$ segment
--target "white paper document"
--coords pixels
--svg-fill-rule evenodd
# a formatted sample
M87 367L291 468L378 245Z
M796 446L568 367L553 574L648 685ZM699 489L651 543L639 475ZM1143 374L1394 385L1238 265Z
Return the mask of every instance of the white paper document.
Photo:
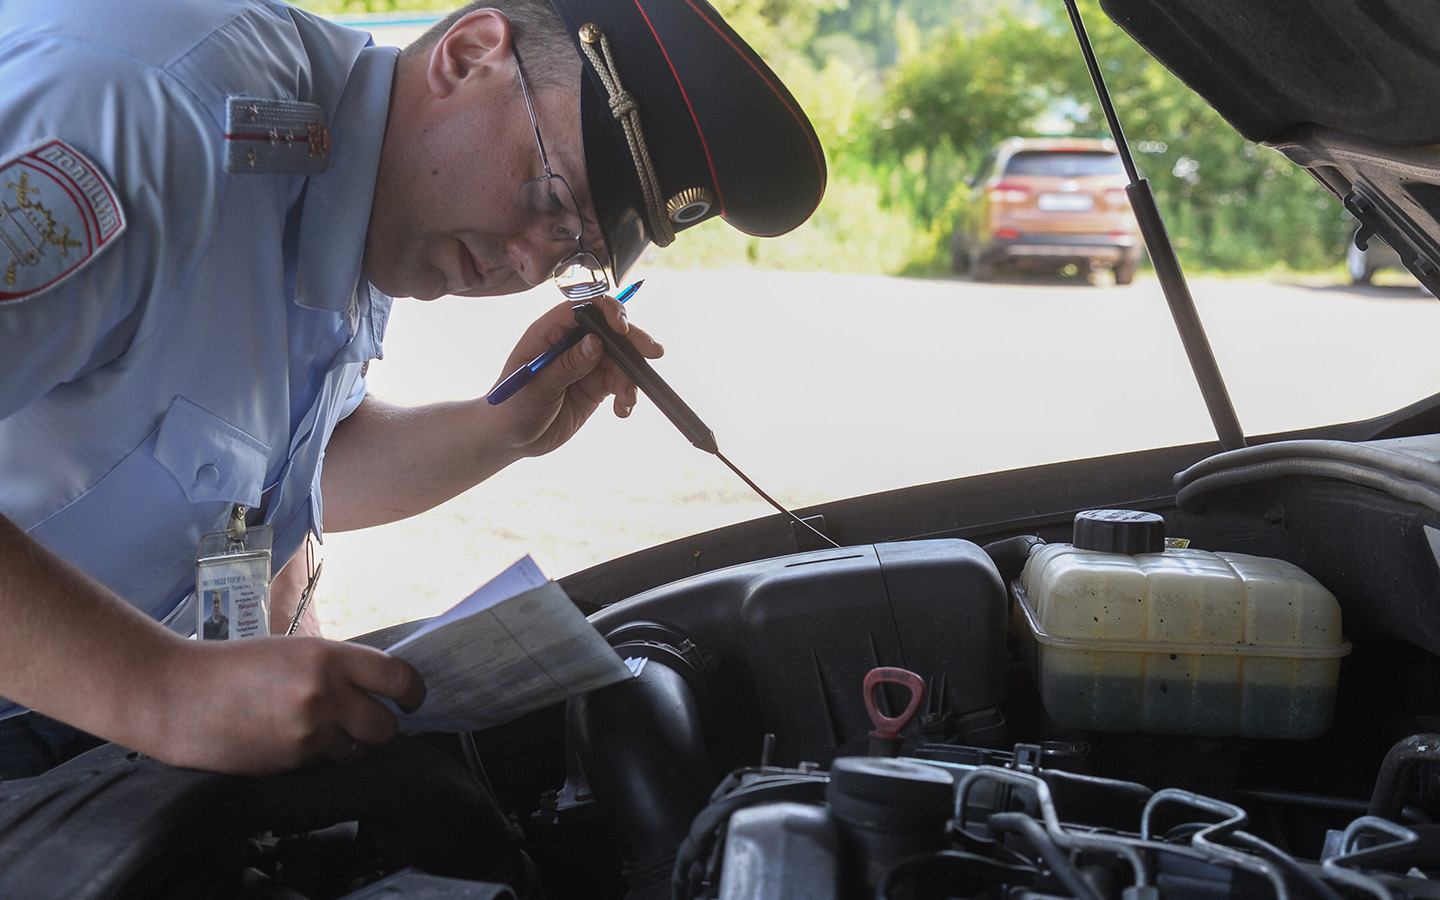
M631 677L631 670L573 604L558 584L547 579L528 555L447 612L431 620L386 651L414 665L428 687L425 702L414 714L399 713L401 731L471 731L495 726L576 695Z

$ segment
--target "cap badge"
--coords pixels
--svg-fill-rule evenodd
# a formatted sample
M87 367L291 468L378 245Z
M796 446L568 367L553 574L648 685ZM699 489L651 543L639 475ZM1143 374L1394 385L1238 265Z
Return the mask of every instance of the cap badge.
M667 213L671 222L683 227L699 221L708 215L714 205L715 199L712 191L702 187L695 187L686 189L671 197L666 205Z

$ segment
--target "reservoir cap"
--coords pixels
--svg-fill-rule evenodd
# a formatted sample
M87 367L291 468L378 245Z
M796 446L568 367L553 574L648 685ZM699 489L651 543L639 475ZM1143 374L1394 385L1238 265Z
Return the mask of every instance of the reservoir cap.
M1077 514L1074 521L1073 546L1079 549L1126 554L1163 553L1165 534L1163 517L1157 514L1132 510L1105 509L1084 511Z

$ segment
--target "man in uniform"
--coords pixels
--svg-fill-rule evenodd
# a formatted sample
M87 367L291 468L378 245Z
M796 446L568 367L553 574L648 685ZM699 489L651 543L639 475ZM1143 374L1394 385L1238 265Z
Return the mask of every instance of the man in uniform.
M425 689L408 665L364 646L307 638L192 641L197 543L233 522L271 529L277 570L310 534L385 523L434 507L518 459L554 451L611 395L616 414L628 415L637 391L589 336L503 405L473 400L402 409L365 394L364 369L380 352L391 297L506 294L556 279L569 299L535 321L497 371L510 372L573 328L571 301L589 296L646 357L661 347L627 321L608 291L648 244L667 245L678 231L717 215L751 235L783 234L811 214L824 190L824 159L806 117L766 65L700 0L504 0L459 11L403 53L271 0L145 0L138 2L7 0L0 18L0 697L0 775L36 772L66 756L78 729L178 765L240 773L276 772L318 757L347 761L395 733L395 720L375 694L414 709Z
M211 598L211 615L204 620L202 627L202 638L208 640L224 640L229 638L229 619L223 612L222 592L218 590L209 591Z

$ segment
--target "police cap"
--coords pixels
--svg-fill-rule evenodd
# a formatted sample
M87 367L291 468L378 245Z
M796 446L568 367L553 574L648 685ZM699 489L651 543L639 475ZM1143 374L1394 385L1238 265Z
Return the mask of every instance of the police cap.
M798 226L816 209L825 188L826 168L819 141L805 113L773 72L705 0L551 0L582 55L581 124L589 188L617 280L634 263L648 242L668 246L676 232L718 215L741 232L758 236L778 236Z

